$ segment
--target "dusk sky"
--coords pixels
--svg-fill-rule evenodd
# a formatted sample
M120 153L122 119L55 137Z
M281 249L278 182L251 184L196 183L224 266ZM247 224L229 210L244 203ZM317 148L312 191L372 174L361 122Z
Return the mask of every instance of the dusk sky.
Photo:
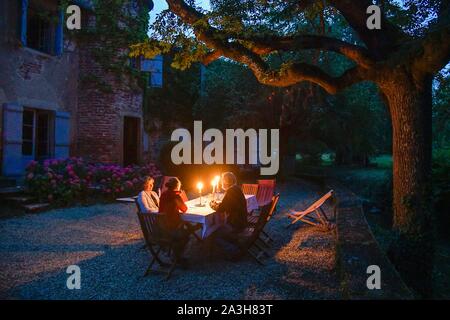
M153 22L157 14L163 10L168 8L168 6L165 0L155 0L154 3L154 9L151 11L150 16L150 22ZM207 9L209 8L209 0L197 0L196 2L204 8Z

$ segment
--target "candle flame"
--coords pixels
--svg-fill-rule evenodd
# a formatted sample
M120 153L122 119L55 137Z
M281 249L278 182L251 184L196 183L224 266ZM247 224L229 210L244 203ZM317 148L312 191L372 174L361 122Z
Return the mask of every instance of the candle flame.
M198 182L197 185L197 187L200 191L203 187L203 183L202 182Z

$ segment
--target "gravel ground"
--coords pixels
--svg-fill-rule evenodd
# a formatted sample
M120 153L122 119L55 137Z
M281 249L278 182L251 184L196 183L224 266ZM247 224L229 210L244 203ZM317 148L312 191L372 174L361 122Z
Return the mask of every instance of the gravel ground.
M0 298L7 299L340 299L339 283L334 270L335 263L334 236L300 223L288 229L284 227L290 222L286 216L287 209L302 208L317 197L314 187L302 181L278 186L281 197L277 212L266 228L274 239L271 258L266 259L266 266L260 266L248 259L233 263L224 260L217 254L211 258L204 257L204 247L195 241L190 241L187 254L190 258L190 270L176 270L169 281L165 281L158 275L143 276L150 257L149 253L142 249L143 241L133 204L114 204L54 210L44 213L0 220ZM81 268L81 290L69 290L66 286L67 277L66 268L75 264Z

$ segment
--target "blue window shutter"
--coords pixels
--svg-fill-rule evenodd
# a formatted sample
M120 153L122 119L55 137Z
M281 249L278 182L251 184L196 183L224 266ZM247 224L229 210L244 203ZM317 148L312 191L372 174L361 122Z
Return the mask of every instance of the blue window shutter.
M55 54L59 56L60 55L62 55L63 51L63 33L64 17L64 13L62 9L59 12L59 17L58 24L56 29L55 46Z
M6 176L18 176L23 174L26 164L23 160L22 151L22 132L23 110L23 106L13 103L7 103L3 105L3 155L2 174Z
M21 35L21 41L24 47L25 46L27 45L27 18L28 4L28 0L22 0L21 3L21 32L20 37Z
M55 114L55 140L54 138L55 143L54 158L65 158L69 156L70 140L70 113L60 111L56 111Z

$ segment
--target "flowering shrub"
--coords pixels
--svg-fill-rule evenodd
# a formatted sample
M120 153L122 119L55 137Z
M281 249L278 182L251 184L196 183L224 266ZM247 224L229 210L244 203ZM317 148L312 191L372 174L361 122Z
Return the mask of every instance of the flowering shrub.
M63 159L49 159L42 162L31 161L26 169L26 184L30 193L37 197L41 201L57 202L63 204L68 204L78 200L85 199L87 195L93 192L97 192L104 195L108 198L113 198L117 196L136 193L141 188L144 177L148 175L156 178L162 175L157 167L152 163L142 166L131 166L123 167L118 165L98 163L89 163L80 158L72 158Z

